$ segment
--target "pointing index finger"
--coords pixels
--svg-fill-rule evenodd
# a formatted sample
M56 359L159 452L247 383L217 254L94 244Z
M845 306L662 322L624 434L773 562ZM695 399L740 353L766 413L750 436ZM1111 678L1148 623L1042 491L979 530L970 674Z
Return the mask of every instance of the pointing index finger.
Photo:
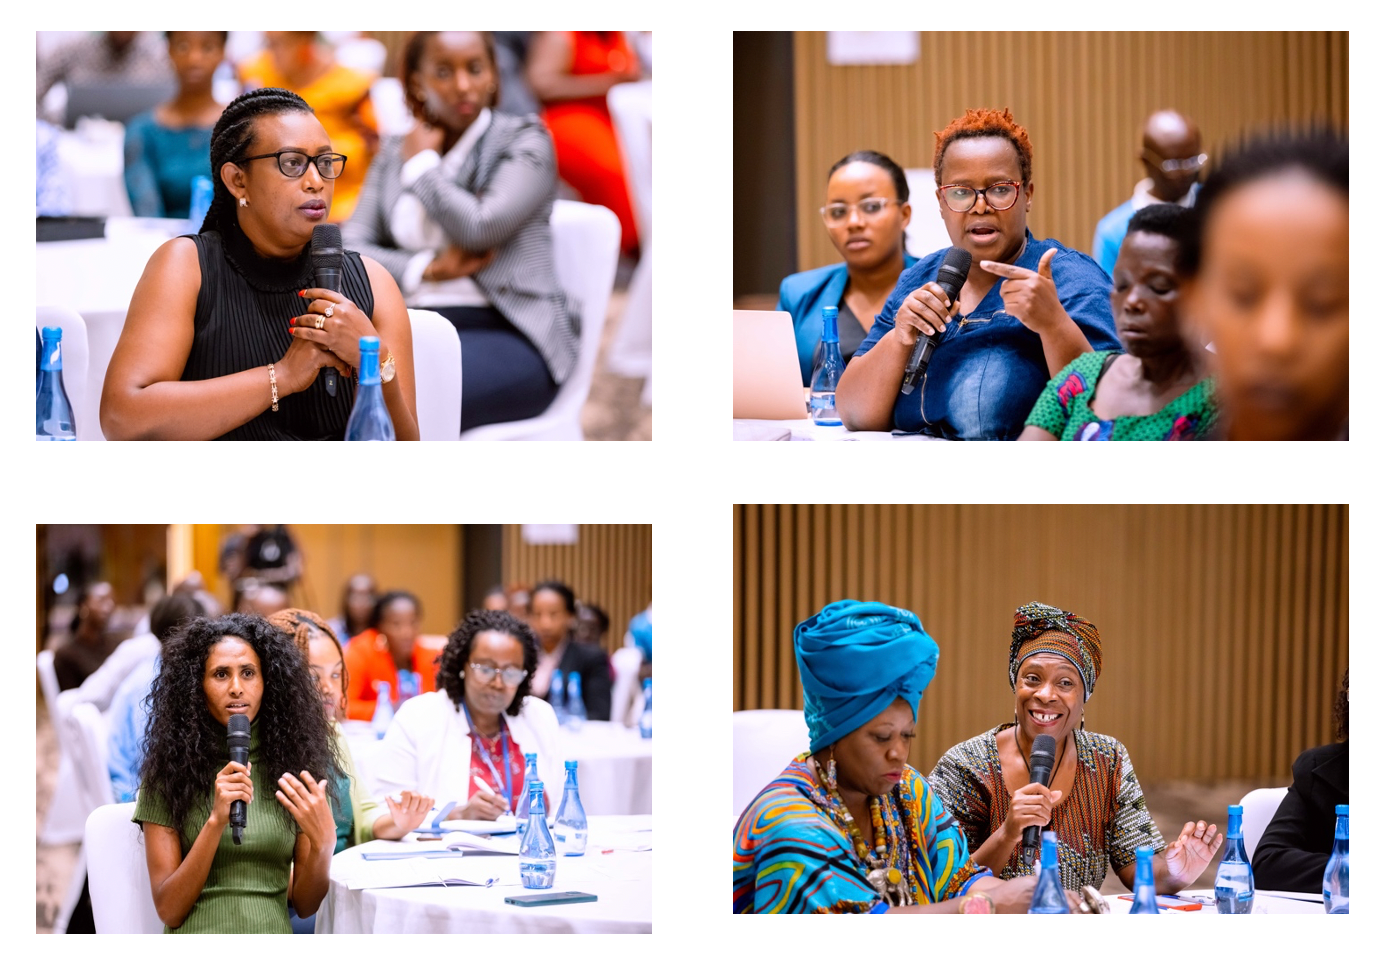
M1016 279L1033 276L1037 273L1031 270L1000 262L987 260L982 260L979 265L990 273L1009 278Z

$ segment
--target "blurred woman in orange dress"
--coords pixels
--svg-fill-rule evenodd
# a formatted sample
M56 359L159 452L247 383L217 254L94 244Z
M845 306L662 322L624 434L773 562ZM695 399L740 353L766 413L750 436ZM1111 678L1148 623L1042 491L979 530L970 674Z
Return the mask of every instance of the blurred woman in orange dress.
M335 223L348 219L354 208L378 142L377 125L369 95L373 77L337 63L331 48L310 31L265 31L265 52L239 66L240 79L246 89L265 87L285 88L298 94L311 106L330 138L332 150L350 158L344 171L334 183L334 195L328 218Z
M641 65L624 35L619 32L545 32L534 36L528 59L528 80L533 92L544 104L544 120L554 139L559 176L580 194L585 202L610 208L618 218L622 231L621 250L630 255L638 249L636 226L619 148L606 98L607 91L618 83L641 80Z

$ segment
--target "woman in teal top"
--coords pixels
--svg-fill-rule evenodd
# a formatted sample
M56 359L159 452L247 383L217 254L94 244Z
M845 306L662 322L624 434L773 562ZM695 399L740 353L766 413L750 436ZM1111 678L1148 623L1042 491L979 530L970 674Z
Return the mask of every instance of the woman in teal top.
M210 134L224 107L212 95L212 76L224 57L226 32L167 32L168 49L180 87L173 99L131 119L125 129L125 182L135 216L146 217L187 218L190 212L192 178L210 175Z
M830 169L826 203L820 210L827 232L845 262L791 275L782 280L776 310L790 313L794 326L803 385L810 384L816 353L823 331L823 307L837 306L840 349L846 362L865 338L877 313L881 310L903 270L917 262L915 258L905 252L905 229L910 219L909 191L904 172L891 158L872 150L851 152Z
M1075 358L1048 382L1032 409L1019 440L1193 440L1206 436L1217 418L1214 381L1209 377L1204 354L1190 345L1181 330L1177 300L1183 277L1180 266L1182 248L1191 228L1191 212L1176 205L1160 204L1142 208L1131 220L1114 267L1111 301L1118 336L1127 351L1092 351Z
M169 933L289 933L288 903L304 918L314 913L328 891L330 859L337 841L332 806L342 805L331 784L342 768L308 665L292 641L260 617L233 613L216 619L195 619L163 647L161 671L151 690L146 752L133 821L142 825L154 905ZM252 724L248 766L229 761L226 731L231 714L243 714ZM231 804L247 802L247 823L240 846L234 844L229 824Z

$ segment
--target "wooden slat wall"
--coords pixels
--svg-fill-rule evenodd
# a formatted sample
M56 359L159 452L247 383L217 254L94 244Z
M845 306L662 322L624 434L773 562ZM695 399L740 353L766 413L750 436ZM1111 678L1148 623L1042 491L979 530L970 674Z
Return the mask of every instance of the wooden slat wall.
M599 606L609 614L611 625L604 642L610 651L622 646L624 634L631 618L652 601L652 525L579 525L578 542L572 545L535 545L524 543L520 525L504 525L502 573L505 584L521 583L530 586L548 579L563 581L575 591L577 598Z
M916 65L829 67L824 33L796 33L794 57L799 271L840 261L818 217L830 165L857 148L881 150L907 169L932 167L935 133L969 107L1009 107L1032 138L1035 194L1029 224L1036 238L1052 237L1087 252L1097 220L1128 198L1144 172L1137 158L1141 123L1154 108L1173 107L1193 116L1202 130L1206 149L1214 155L1245 131L1269 124L1325 118L1345 128L1348 117L1348 36L1345 32L1167 33L923 32Z
M946 748L1010 718L1014 707L1006 669L1012 613L1021 604L1036 599L1077 612L1097 624L1104 642L1103 674L1087 707L1087 726L1123 740L1143 779L1271 779L1287 785L1290 763L1301 749L1331 741L1331 704L1348 661L1348 509L1346 505L1148 506L845 506L735 505L734 710L803 707L791 640L793 626L831 601L847 597L879 600L915 611L942 649L937 677L924 696L911 763L926 773Z

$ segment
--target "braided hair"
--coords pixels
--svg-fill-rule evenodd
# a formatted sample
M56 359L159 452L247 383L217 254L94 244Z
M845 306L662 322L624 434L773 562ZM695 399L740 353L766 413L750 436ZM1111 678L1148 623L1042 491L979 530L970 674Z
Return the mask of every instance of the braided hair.
M286 89L266 87L243 93L227 106L213 128L210 152L211 179L213 184L213 199L199 233L215 231L225 234L230 227L238 225L235 200L221 178L220 172L224 164L234 162L245 155L254 138L254 122L258 117L294 111L314 114L314 110L301 96Z

